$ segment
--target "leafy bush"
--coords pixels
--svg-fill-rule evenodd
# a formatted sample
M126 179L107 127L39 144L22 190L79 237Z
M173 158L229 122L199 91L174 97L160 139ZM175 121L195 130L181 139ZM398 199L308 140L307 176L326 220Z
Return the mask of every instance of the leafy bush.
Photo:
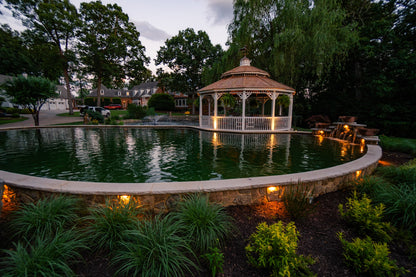
M155 110L162 111L173 111L175 107L174 99L171 95L163 93L156 93L151 96L148 102L148 106L151 107L155 108Z
M85 105L90 106L95 106L97 105L97 101L96 99L91 97L88 97L84 99L84 101Z
M27 240L31 240L39 235L45 235L53 236L58 230L74 226L79 217L78 215L80 204L80 200L76 198L67 196L60 196L56 197L52 197L39 200L36 204L32 203L25 204L19 209L12 213L12 217L11 226L15 232L16 236L25 238Z
M31 111L27 108L22 109L20 110L20 114L31 114Z
M343 246L344 252L344 256L346 263L354 269L358 275L359 274L363 273L369 276L398 276L407 273L405 269L396 265L395 261L391 260L388 256L390 252L387 243L380 243L374 242L369 236L364 239L357 238L352 241L354 242L349 242L343 239L343 234L338 232L338 237Z
M70 267L69 261L73 261L81 258L80 251L87 248L84 241L80 239L80 237L74 229L62 232L59 232L52 236L47 232L38 234L31 245L20 242L14 245L14 250L3 250L5 254L0 264L0 275L5 277L10 276L76 276Z
M345 211L342 204L339 205L339 211L342 217L354 227L361 235L365 236L367 235L371 237L380 241L384 241L388 242L393 238L388 234L392 232L392 228L390 224L382 221L383 217L384 206L381 202L378 206L373 206L370 199L364 194L361 199L358 199L357 193L354 190L353 198L347 198L347 202L345 206Z
M313 209L311 198L313 195L313 188L311 192L309 186L299 184L293 185L286 186L282 199L286 210L293 219L301 218L309 214Z
M146 115L149 116L154 116L156 115L155 108L153 107L149 107L146 112Z
M86 112L91 121L96 121L100 123L104 123L104 116L100 113L90 110L86 110Z
M116 255L113 259L113 263L119 267L116 273L125 276L184 276L185 272L191 273L199 267L190 259L196 257L189 245L189 241L180 235L180 226L170 215L163 218L157 217L152 220L146 220L138 224L138 228L125 232L126 238L117 249Z
M178 203L178 210L172 214L176 221L183 227L185 235L192 241L192 245L195 250L203 253L223 242L227 235L229 235L233 227L231 217L227 215L222 206L215 204L210 204L207 196L197 194L186 196L185 201Z
M257 227L257 232L251 235L249 242L245 249L248 260L253 266L261 268L267 268L272 270L272 276L308 276L313 275L307 266L314 262L311 258L297 255L296 253L299 235L293 222L288 223L285 227L280 220L279 222L269 226L264 222L259 224Z
M121 98L113 98L112 101L113 104L121 104Z
M119 242L122 241L123 236L123 232L137 228L138 218L142 211L140 207L136 201L132 200L126 203L121 200L117 201L111 201L107 200L105 206L94 207L90 210L91 215L86 217L86 219L91 221L90 225L88 226L87 233L91 243L95 250L105 249L110 251L114 249Z
M20 109L16 108L15 108L8 107L4 108L6 113L11 114L18 114L20 113Z
M143 107L139 105L131 104L129 104L127 108L128 113L128 117L134 119L140 119L146 116L146 109Z
M13 118L19 118L20 116L20 114L18 113L12 113L11 116Z
M208 253L202 255L202 258L208 262L208 265L211 272L211 276L214 277L218 274L216 273L222 273L223 271L224 257L223 253L216 247L209 249Z

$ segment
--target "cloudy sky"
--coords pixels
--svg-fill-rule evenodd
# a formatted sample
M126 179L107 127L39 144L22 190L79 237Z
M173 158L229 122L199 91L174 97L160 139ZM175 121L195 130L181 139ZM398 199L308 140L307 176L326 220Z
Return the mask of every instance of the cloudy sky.
M116 3L122 7L123 11L129 15L130 21L134 23L140 33L140 39L142 43L146 48L146 55L150 57L152 61L149 67L154 73L156 68L153 61L156 57L157 52L167 39L178 34L179 31L191 27L196 31L201 30L207 32L213 44L220 44L225 50L225 43L227 39L227 27L232 19L232 0L133 0L102 0L103 4L112 3ZM9 23L13 28L18 29L18 23L14 21L9 11L2 8L2 15L0 15L0 23ZM74 5L79 7L80 3L86 1L76 0L70 0Z

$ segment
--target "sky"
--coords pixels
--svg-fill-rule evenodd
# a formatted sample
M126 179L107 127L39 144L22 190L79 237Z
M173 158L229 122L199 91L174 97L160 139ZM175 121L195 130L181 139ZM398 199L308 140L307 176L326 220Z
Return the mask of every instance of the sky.
M115 3L121 7L123 11L129 15L130 21L134 23L140 33L140 40L146 48L146 55L151 58L151 63L148 68L155 74L156 68L154 61L157 55L157 52L167 39L178 34L178 32L187 28L192 28L196 31L203 30L208 34L212 43L221 45L224 50L228 35L227 31L228 25L231 22L233 14L233 0L129 0L102 0L102 4ZM19 22L14 19L9 11L1 7L0 24L8 23L13 29L22 30ZM70 0L78 9L81 2L87 2L79 0Z

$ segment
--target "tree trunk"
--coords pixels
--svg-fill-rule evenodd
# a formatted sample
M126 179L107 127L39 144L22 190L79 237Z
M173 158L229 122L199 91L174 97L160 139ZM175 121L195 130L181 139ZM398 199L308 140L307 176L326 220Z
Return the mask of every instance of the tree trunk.
M34 120L35 126L39 126L39 112L40 112L38 109L36 112L35 110L33 114L32 112L32 116Z
M69 114L72 115L73 115L73 108L72 95L70 89L70 87L69 76L68 71L66 67L64 70L64 77L66 85L67 95L68 100Z
M101 105L101 95L100 97L101 91L101 83L102 81L100 75L97 80L97 106L100 107Z

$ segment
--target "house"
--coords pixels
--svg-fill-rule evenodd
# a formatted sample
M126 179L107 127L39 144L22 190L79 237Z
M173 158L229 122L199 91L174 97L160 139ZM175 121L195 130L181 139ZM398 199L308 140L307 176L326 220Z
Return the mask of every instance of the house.
M169 91L165 91L159 87L157 80L152 82L145 82L135 86L130 89L125 88L123 89L110 89L103 85L101 85L100 95L103 103L103 99L107 98L111 103L118 102L119 100L124 110L128 105L132 103L138 105L147 106L149 100L152 95L156 93L166 93L170 94L174 97L175 101L175 108L182 110L188 108L187 101L188 96L181 93L173 93ZM97 97L97 89L93 89L87 97L91 97L95 100Z
M48 99L44 105L42 106L41 110L66 110L69 108L68 101L67 93L65 87L62 85L57 85L56 87L58 95L57 97ZM6 100L2 103L2 107L19 107L19 106L11 102L11 99L2 93L0 91L0 96L4 97ZM4 75L3 75L0 74L0 84L2 84L15 77L12 76Z

